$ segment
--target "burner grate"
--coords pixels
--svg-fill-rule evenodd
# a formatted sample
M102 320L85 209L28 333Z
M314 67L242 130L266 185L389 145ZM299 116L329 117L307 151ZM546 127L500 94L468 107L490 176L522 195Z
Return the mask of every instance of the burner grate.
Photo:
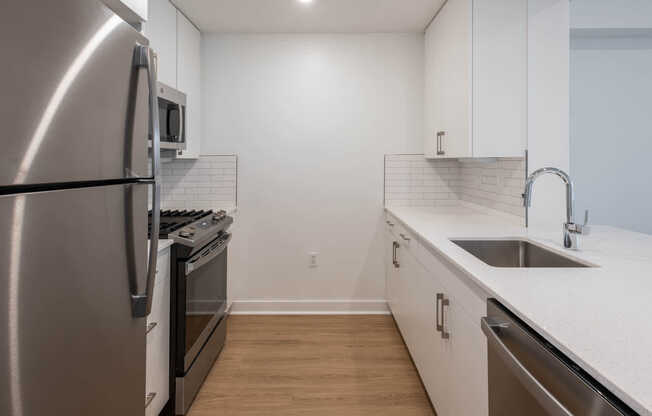
M169 234L182 228L202 218L213 214L213 210L162 210L160 214L160 221L159 238L167 238ZM149 210L148 233L149 238L151 239L151 230L152 212Z

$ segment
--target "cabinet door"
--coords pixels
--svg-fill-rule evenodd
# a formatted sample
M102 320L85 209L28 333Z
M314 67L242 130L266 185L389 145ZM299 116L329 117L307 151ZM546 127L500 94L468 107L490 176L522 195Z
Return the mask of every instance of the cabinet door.
M433 121L433 126L427 126L427 135L436 135L438 131L444 133L440 139L434 138L435 157L446 158L472 157L471 138L471 107L472 89L471 80L472 36L472 0L449 0L433 21L427 32L427 67L429 72L426 76L427 93L430 101L427 107ZM431 136L426 151L430 153L433 140Z
M438 17L439 35L437 43L442 51L442 76L440 82L440 101L443 135L441 146L444 153L443 157L472 157L471 138L471 107L472 87L471 80L472 34L472 15L471 0L449 0Z
M150 45L155 51L157 55L158 71L158 80L174 88L177 88L177 9L167 0L149 0L149 18L145 26L144 31L146 36L150 41Z
M437 157L437 133L441 127L440 116L437 112L441 107L436 102L438 89L437 80L438 63L435 36L435 22L426 29L425 36L425 69L424 120L424 154L426 158L433 158Z
M446 365L444 353L444 341L437 329L437 294L443 291L439 282L433 274L429 272L415 259L415 272L412 277L410 293L411 303L414 313L414 328L419 340L414 349L413 356L425 387L438 415L444 415L451 414L451 407L447 386L449 382L446 370Z
M177 11L177 34L178 38L177 81L178 89L187 94L186 121L186 136L187 146L186 150L179 152L178 157L195 159L199 157L201 141L201 32L182 14Z
M396 269L393 263L394 247L395 239L391 231L390 225L391 221L389 221L385 227L384 237L385 259L385 276L386 298L390 311L394 312L395 306L396 289L395 286L395 277Z
M454 298L449 300L450 304L445 310L445 330L450 334L448 340L442 340L445 379L446 409L438 413L442 416L467 415L488 416L488 384L486 339L481 331L479 322L472 322L468 316L460 307Z
M161 253L157 264L157 270L155 282L153 303L151 312L147 319L146 380L146 394L150 395L151 399L145 411L145 416L158 416L169 399L169 363L170 301L170 259L169 248Z
M407 306L409 306L408 299L408 289L406 285L412 272L410 267L410 263L406 261L406 248L393 233L393 242L397 243L396 250L396 257L397 263L390 274L390 303L393 315L406 344L410 346L414 337L410 330L409 320Z
M473 157L522 157L526 148L527 122L527 0L473 0Z

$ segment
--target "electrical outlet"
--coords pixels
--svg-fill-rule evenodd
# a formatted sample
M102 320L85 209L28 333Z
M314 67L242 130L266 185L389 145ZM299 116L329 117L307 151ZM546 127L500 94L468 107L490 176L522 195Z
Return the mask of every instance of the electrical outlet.
M314 268L318 267L318 254L320 253L314 252L310 252L309 255L309 266L310 268Z

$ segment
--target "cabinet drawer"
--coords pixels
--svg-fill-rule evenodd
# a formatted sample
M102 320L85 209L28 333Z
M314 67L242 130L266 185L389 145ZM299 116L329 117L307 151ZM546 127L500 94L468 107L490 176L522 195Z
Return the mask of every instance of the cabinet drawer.
M419 243L416 235L409 231L403 224L390 214L386 214L386 223L391 233L399 244L403 250L407 250L411 251L416 256L416 250Z

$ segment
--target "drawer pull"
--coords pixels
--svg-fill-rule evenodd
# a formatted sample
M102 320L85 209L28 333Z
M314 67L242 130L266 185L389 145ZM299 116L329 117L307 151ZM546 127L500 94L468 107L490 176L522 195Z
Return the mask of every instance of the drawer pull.
M391 227L394 227L395 224L388 220L388 221L385 222Z
M445 316L444 307L450 305L450 300L446 298L443 293L436 293L436 330L441 333L441 339L450 339L450 333L445 330ZM441 312L441 318L440 316L440 310ZM440 324L440 319L442 320Z
M147 324L146 334L149 334L158 324L157 322L154 322Z
M153 392L149 393L148 393L145 398L145 408L146 408L151 404L155 397L156 397L157 393Z
M393 264L395 268L400 268L400 266L397 255L397 251L400 247L399 243L395 241L392 243L393 249L393 254L392 258Z
M405 234L401 233L400 235L403 240L407 241L411 241L411 238L407 237Z

